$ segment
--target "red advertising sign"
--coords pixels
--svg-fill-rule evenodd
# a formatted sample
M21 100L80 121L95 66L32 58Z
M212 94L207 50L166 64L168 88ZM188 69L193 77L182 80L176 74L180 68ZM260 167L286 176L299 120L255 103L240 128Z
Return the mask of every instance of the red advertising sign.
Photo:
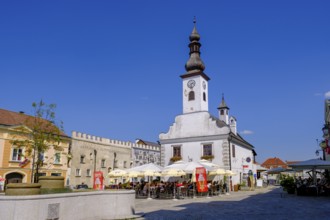
M93 189L100 190L104 189L103 188L103 180L104 182L103 172L99 171L95 171L97 172L94 172L94 178Z
M197 191L200 192L206 192L208 191L207 182L206 169L203 167L200 167L196 168L196 175Z

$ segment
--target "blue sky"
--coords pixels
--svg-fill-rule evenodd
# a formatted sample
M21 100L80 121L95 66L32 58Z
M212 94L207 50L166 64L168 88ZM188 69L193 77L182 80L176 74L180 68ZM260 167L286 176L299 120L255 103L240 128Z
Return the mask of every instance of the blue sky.
M185 72L184 65L188 58L188 39L193 27L193 17L197 16L197 29L201 36L201 56L206 66L205 71L211 79L209 83L209 110L215 116L223 92L232 115L238 119L238 129L244 138L254 145L258 154L257 160L261 163L268 157L279 157L284 160L302 160L316 157L314 152L317 148L316 139L321 139L324 116L324 99L330 96L330 41L330 2L325 0L300 1L244 1L141 1L48 1L0 1L0 108L32 113L31 103L42 99L47 103L57 103L57 118L63 121L66 134L74 130L118 140L133 141L138 138L157 142L159 133L166 132L176 116L182 113L181 80L179 76Z

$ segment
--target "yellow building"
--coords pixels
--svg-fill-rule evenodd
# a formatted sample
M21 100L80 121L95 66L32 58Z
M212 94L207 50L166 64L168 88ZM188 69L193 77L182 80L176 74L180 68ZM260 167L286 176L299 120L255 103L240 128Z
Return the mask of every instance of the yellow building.
M17 139L24 140L29 139L29 134L31 130L26 124L26 121L35 117L20 113L14 112L2 109L0 109L0 176L6 179L6 183L30 183L32 178L33 160L33 151L29 157L26 147L19 147L14 145L12 141ZM70 137L63 133L61 133L61 140L60 147L64 150L58 151L51 147L42 155L43 159L43 163L39 170L39 176L64 176L67 180L68 160L69 156L68 155L70 143ZM28 132L21 132L24 130ZM35 162L37 157L35 156Z

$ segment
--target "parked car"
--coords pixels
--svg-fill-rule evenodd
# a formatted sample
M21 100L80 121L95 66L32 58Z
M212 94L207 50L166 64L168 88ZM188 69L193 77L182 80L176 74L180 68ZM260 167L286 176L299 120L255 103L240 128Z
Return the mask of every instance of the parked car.
M76 189L88 189L88 185L86 184L80 184L76 186Z

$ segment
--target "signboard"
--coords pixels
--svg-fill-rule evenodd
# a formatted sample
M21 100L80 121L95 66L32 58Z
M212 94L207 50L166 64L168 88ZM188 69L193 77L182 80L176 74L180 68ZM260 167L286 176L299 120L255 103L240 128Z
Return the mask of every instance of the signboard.
M103 188L103 180L104 182L103 172L99 171L95 171L97 172L94 172L94 176L93 189L100 190L104 189Z
M206 169L203 167L200 167L196 168L196 175L197 191L200 192L207 192L208 190L207 184Z

